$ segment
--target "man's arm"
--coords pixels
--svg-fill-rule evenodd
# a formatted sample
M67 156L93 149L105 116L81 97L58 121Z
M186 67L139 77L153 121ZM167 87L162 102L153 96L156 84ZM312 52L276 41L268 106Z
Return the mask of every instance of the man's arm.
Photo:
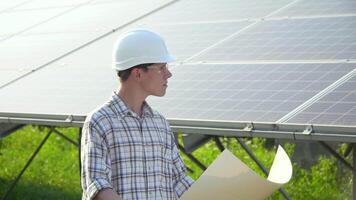
M174 137L172 133L172 154L173 168L174 188L176 194L178 198L181 197L184 192L189 189L189 188L194 182L194 180L190 177L186 175L187 170L185 165L181 157L180 156L179 151L174 141Z
M88 200L93 198L99 194L99 192L105 189L109 188L113 188L111 181L111 167L109 161L107 149L107 145L102 135L105 131L98 123L94 123L88 120L84 123L82 135L81 150L82 154L81 155L82 164L81 179L82 186L84 199Z
M110 188L106 188L102 190L98 192L99 193L95 196L94 200L121 200L121 199L116 192L115 192Z

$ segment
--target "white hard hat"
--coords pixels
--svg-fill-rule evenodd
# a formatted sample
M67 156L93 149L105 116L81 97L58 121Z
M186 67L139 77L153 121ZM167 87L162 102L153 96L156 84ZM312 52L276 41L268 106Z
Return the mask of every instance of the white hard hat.
M163 39L157 34L153 32L146 30L139 29L141 30L135 30L125 33L119 37L114 47L113 56L113 67L118 71L125 70L140 64L151 63L166 63L174 61L175 59L173 56L169 55L167 48Z

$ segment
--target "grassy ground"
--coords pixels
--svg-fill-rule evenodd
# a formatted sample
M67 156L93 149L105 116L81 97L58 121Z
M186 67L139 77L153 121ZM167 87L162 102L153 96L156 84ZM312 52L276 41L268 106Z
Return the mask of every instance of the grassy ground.
M49 137L47 142L43 146L39 153L22 177L13 191L9 199L31 199L35 200L44 199L80 199L81 195L80 181L78 159L78 152L77 147L66 141L61 137L53 133ZM47 133L48 129L39 130L38 127L27 126L22 129L1 140L0 155L0 196L2 196L16 176L20 171ZM63 129L66 136L76 140L78 136L77 129Z
M23 176L13 191L9 199L37 199L81 199L81 194L77 147L66 141L61 137L56 134L52 133L35 159ZM351 199L352 175L350 171L345 169L333 158L322 158L317 165L313 166L310 170L301 169L295 164L292 181L285 185L286 190L293 199ZM2 197L15 177L20 171L49 130L31 126L27 126L0 140L0 197ZM245 141L262 163L269 169L272 163L275 153L275 148L265 148L265 140L253 138ZM239 158L263 177L266 177L262 172L235 140L236 139L222 139L224 146L230 150ZM201 148L196 151L192 154L208 167L219 154L219 151L213 142L209 142ZM190 174L195 180L203 173L198 167L184 156L185 163L195 172ZM79 130L75 128L57 129L74 140L77 140ZM277 192L268 199L285 199L278 191ZM293 152L293 145L284 145L285 148L290 156ZM345 147L340 147L341 152Z

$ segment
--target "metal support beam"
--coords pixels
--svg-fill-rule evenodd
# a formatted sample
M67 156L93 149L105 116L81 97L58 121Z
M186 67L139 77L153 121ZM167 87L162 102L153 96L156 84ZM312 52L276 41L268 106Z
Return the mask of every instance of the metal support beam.
M26 125L20 124L14 124L0 123L0 138L1 138L5 137L9 135L15 131L21 128Z
M53 131L53 128L50 129L50 130L41 142L35 151L27 162L24 167L15 179L10 186L10 187L6 192L2 199L3 200L9 199L8 198L12 191L15 186L23 174L32 162L39 152Z
M353 148L353 144L348 144L348 145L343 155L345 156L343 157L348 157L348 155L352 152Z
M356 143L356 127L352 126L342 126L322 125L300 124L277 123L259 122L248 122L230 121L196 120L171 119L169 122L174 132L183 132L187 134L193 134L212 135L238 137L254 137L271 138L282 139L297 140L320 141L325 141L344 142L348 143L352 142Z
M187 153L191 153L193 152L201 146L208 142L208 141L213 137L208 135L194 134L183 135L183 140L184 148Z
M318 142L324 147L334 156L339 160L348 168L353 171L354 170L352 165L341 156L340 156L338 152L337 152L331 147L329 145L322 141Z
M179 150L183 152L183 154L184 154L193 162L198 165L199 168L204 171L208 168L204 165L196 158L190 153L187 153L184 148L184 147L179 144L178 145Z
M74 141L73 140L62 133L55 129L53 129L53 132L60 136L77 147L79 147L79 143L78 143Z
M214 136L213 139L216 145L220 151L221 152L222 152L226 149L225 148L221 142L218 136Z
M269 173L269 171L263 166L262 162L261 164L257 158L249 148L242 140L241 138L236 138L238 142L242 147L254 161L258 166L264 173L267 177ZM292 199L290 198L288 193L281 187L279 190L285 198L285 199L290 200Z
M175 132L180 132L207 135L214 135L240 137L257 137L283 139L321 141L329 141L351 143L356 143L356 126L326 125L296 124L280 122L275 123L271 122L255 122L229 121L178 119L168 119L174 133ZM86 116L82 115L60 115L38 114L10 113L6 113L0 112L0 123L19 124L31 124L68 127L82 127ZM311 125L313 128L313 132L309 134L305 134L306 127L310 127ZM248 131L249 125L253 125L253 131Z

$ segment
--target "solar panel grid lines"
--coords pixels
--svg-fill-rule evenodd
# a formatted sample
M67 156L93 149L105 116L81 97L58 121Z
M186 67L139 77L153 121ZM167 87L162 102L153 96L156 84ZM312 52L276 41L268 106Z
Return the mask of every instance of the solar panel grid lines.
M76 63L75 65L62 65L62 63L55 63L49 68L45 68L37 73L35 73L22 79L20 83L12 84L7 87L0 90L1 100L0 110L18 113L39 113L51 115L54 113L61 115L73 114L78 115L85 115L93 109L107 100L117 84L113 70L109 68L103 70L101 65L81 65ZM20 92L17 91L26 91L30 86L31 94ZM54 77L61 77L57 78L53 82ZM106 88L101 86L106 84ZM31 103L32 107L27 106Z
M157 0L149 2L147 1L140 2L141 6L136 6L137 1L114 1L109 3L99 4L88 4L75 12L69 13L69 14L55 20L51 23L41 27L33 32L49 32L53 33L60 32L75 32L96 31L101 34L114 30L122 29L125 22L131 22L130 24L158 10L175 2L176 1L160 0ZM91 13L97 13L95 14L89 14Z
M316 1L302 0L297 3L293 6L278 13L271 17L292 17L307 16L314 17L323 16L342 15L355 14L356 12L356 2L352 0L338 0L340 1L330 0Z
M165 23L175 24L189 21L190 22L222 21L229 20L252 19L259 19L284 6L294 1L289 0L263 1L249 1L245 0L241 1L224 0L218 1L209 1L200 0L196 1L181 1L174 5L144 20L146 22L150 24Z
M349 80L353 78L356 74L356 68L351 71L336 81L332 84L327 87L316 95L311 98L307 101L306 101L301 105L289 113L278 120L275 122L280 123L286 122L292 119L300 113L304 111L306 109L311 106L316 102L336 89L340 86L345 83Z
M232 37L217 45L213 48L195 57L192 61L216 62L228 60L234 60L237 62L240 60L309 60L335 59L354 59L356 56L356 44L354 38L356 31L356 17L341 17L339 18L307 19L272 21L265 21L257 26L253 26L246 32L241 32L238 36ZM235 48L237 46L240 48Z
M15 58L22 54L11 54L15 57L5 58L12 62L10 64L14 65L14 69L19 69L17 70L26 69L30 69L26 73L22 74L18 77L1 85L0 84L0 89L1 89L27 76L39 71L41 69L63 58L84 47L92 43L94 41L91 41L82 45L80 41L74 40L67 40L67 45L62 38L60 42L62 43L57 45L53 52L49 46L47 53L40 50L44 48L41 45L40 49L34 48L32 50L32 54L26 54L29 56L24 56L21 61ZM82 34L66 35L70 38L77 39L78 36L83 39L87 39L88 35L81 33ZM75 46L75 49L68 50L68 42L70 43L69 46ZM24 52L28 53L28 49L20 49L20 53ZM46 40L46 37L40 36L41 40ZM43 43L46 45L53 45L53 41L52 43ZM41 54L36 54L38 50ZM60 57L57 57L59 53ZM42 55L48 55L45 57ZM39 59L33 59L37 57ZM15 46L13 47L20 48ZM28 61L30 62L23 62ZM1 55L4 56L4 54ZM7 52L10 53L12 52Z
M276 73L274 76L273 73L265 73L269 80L269 81L262 84L266 87L262 91L257 93L263 101L253 103L253 105L246 113L253 111L258 111L261 107L265 109L259 111L268 111L276 109L276 110L284 112L289 110L285 110L284 107L286 106L290 109L297 105L301 105L302 101L297 101L289 100L294 98L297 94L301 91L299 90L306 91L308 90L303 90L302 86L308 86L309 82L313 81L313 82L318 80L312 80L315 78L307 78L311 72L303 71L303 69L299 69L300 71L294 74L290 73ZM268 94L268 90L272 90L277 87L282 91L274 92ZM243 87L248 91L255 89L248 86ZM239 104L231 109L241 108L245 108ZM250 99L256 99L257 95L253 95ZM283 104L278 105L278 101L286 101L282 103ZM256 87L257 88L261 88L261 84ZM282 80L282 84L285 87L280 87ZM267 104L271 104L267 106Z
M43 29L44 25L35 28L27 32L27 35L22 35L13 40L3 41L0 46L5 47L0 49L4 53L0 53L2 61L7 61L12 66L16 69L23 68L32 70L25 73L20 73L19 76L11 80L7 79L8 81L1 80L2 84L0 88L3 88L41 69L69 55L74 52L87 46L111 34L116 31L133 23L140 19L169 5L176 1L159 1L159 6L150 1L150 6L145 6L146 10L142 11L144 13L134 12L140 16L133 17L132 21L125 22L115 29L107 31L101 34L93 32L73 32L53 33L44 34L45 32L40 33L37 31ZM28 54L28 49L32 48L32 54ZM35 60L34 56L41 56ZM23 56L22 59L18 59L18 56ZM61 42L56 45L53 44L56 42ZM33 40L28 40L28 38L33 38ZM4 62L1 67L5 66ZM54 29L46 29L50 31ZM71 40L63 40L69 38ZM52 40L49 42L45 41L47 40ZM25 44L26 48L22 48ZM51 47L56 46L56 49ZM40 53L36 54L37 50ZM10 48L5 48L7 46Z
M331 18L348 17L355 17L356 15L356 13L352 13L348 14L337 14L319 15L314 15L296 16L273 16L262 20L267 21L273 21L290 20L307 19L318 19ZM258 21L258 19L248 19L251 20Z
M215 65L220 65L225 64L223 65L240 64L341 64L345 64L350 63L348 64L356 63L356 59L318 59L314 60L232 60L212 61L189 61L185 62L173 63L173 65L187 64L192 65L199 65L208 64L212 65L217 64Z
M28 3L22 5L15 8L14 11L19 11L38 10L42 10L56 8L66 8L75 7L83 5L88 4L94 0L69 0L51 1L47 1L35 0L31 0L33 1L28 1Z
M252 22L246 21L240 21L238 22L232 22L210 23L205 23L197 25L197 24L186 23L182 24L146 24L142 22L138 22L135 26L139 28L146 28L158 32L164 38L166 42L170 52L178 58L179 62L183 62L187 58L196 52L200 51L211 45L215 43L221 39L243 28Z
M79 0L76 1L70 1L64 6L40 7L43 6L44 2L31 1L15 8L9 12L3 14L0 18L0 22L7 28L5 33L0 32L0 34L4 34L7 35L1 38L0 42L9 39L13 37L27 32L37 27L42 27L41 25L45 24L57 18L60 18L73 11L85 5L87 1ZM63 4L63 1L57 2L48 1L50 6L52 3L60 5Z
M0 79L0 84L5 82L12 83L0 88L0 93L8 95L6 102L0 100L0 104L6 108L15 107L14 98L19 96L10 90L23 88L19 84L30 83L36 77L53 76L54 72L66 77L72 77L69 70L55 71L63 63L74 68L87 66L94 67L111 65L106 55L112 47L111 43L120 32L133 28L149 28L159 33L164 37L170 52L179 58L172 69L173 76L169 83L167 94L163 99L149 98L155 108L161 111L170 118L183 118L221 120L263 121L275 122L325 89L354 69L356 61L356 14L351 8L355 2L347 0L334 1L328 0L323 1L285 0L266 1L234 0L208 1L203 0L159 1L160 3L132 1L94 0L85 5L80 15L88 13L94 18L95 25L76 22L72 12L26 31L15 37L3 42L3 45L12 45L6 42L15 39L20 42L27 37L35 41L40 37L45 44L53 38L58 38L58 42L64 43L65 34L73 36L72 47L65 49L50 59L50 50L41 56L48 62L32 63L31 67L25 67L14 59L9 63L18 67L10 70L6 79ZM354 110L352 106L353 95L349 94L354 85L347 81L321 98L319 102L305 111L297 114L294 119L320 121L323 114L330 122L333 115L336 124L352 119ZM87 78L80 77L81 82L71 81L72 85L61 84L61 92L73 95L66 100L49 91L49 96L59 102L74 102L73 106L61 107L62 111L76 110L75 106L82 101L76 93L86 98L92 98L85 107L78 106L77 113L84 114L92 105L97 104L99 98L90 97L90 91L84 90L82 84L89 84ZM112 19L121 18L118 12L111 15L108 8L128 7L136 3L139 7L148 4L163 6L150 11L146 10L136 17L129 16L119 23ZM49 2L34 1L19 8L17 12L43 11L50 9L67 8L73 4L70 0ZM95 94L106 94L116 82L98 82L109 90L92 87ZM40 88L40 84L34 88L31 99L39 100L48 88ZM55 101L44 97L49 102L40 111L46 113L55 112L49 105L55 105ZM20 108L29 111L27 102L19 101ZM23 76L15 82L9 82L9 77L13 80L27 72L31 76ZM81 61L87 57L91 57L92 63ZM36 70L42 63L47 63L46 67ZM0 39L9 36L0 32ZM36 55L32 55L33 60L40 60ZM92 41L87 45L81 46L85 41ZM337 102L338 95L345 99ZM76 5L88 1L78 0ZM101 22L111 18L107 24ZM96 74L104 79L104 74ZM298 118L305 114L307 118ZM320 117L317 112L324 112ZM82 34L82 38L75 37ZM341 111L346 114L341 116ZM129 8L125 10L131 12Z
M15 35L23 32L32 28L40 25L52 19L53 17L58 16L62 13L63 13L65 9L61 8L58 8L54 9L45 10L37 11L33 11L13 12L9 12L1 14L0 15L0 23L7 28L1 29L0 34L4 36L5 35L8 37L3 38L2 41Z
M309 123L323 124L344 125L355 125L356 113L356 78L355 76L349 80L338 87L332 92L317 101L309 107L301 112L297 115L289 120L288 122L296 123L303 120Z
M184 60L183 62L188 62L197 57L214 48L220 44L223 43L233 37L234 37L245 30L249 29L249 28L254 26L256 24L260 22L255 22L247 26L240 30L239 30L232 34L226 37L203 50L198 52L199 53L196 53L189 57Z
M352 64L321 64L313 63L309 64L302 63L298 64L232 64L228 65L224 64L185 64L178 66L172 70L173 77L169 84L169 88L166 96L162 99L151 98L152 103L170 117L180 117L193 119L236 120L248 121L252 120L263 121L277 120L316 94L353 69Z
M15 79L20 76L29 72L31 71L28 69L0 69L0 86L9 82Z
M14 9L27 3L31 2L31 0L4 0L0 2L0 14L3 13L8 12Z
M211 49L213 49L226 41L228 41L232 38L233 38L247 30L248 30L252 27L253 27L262 22L261 19L260 21L256 21L250 24L228 36L219 41L203 50L196 53L191 56L183 61L183 62L187 62L194 59L194 58L198 57ZM296 0L294 1L289 3L270 13L261 18L267 18L272 15L279 12L284 9L286 9L291 6L295 4L298 0ZM246 51L248 51L247 49Z

